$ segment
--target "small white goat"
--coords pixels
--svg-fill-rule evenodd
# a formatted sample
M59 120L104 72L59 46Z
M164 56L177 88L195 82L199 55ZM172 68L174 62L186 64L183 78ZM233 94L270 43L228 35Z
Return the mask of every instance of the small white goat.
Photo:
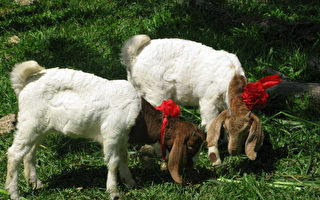
M156 39L152 40L146 35L136 35L129 39L122 48L121 57L122 62L127 68L127 78L137 89L141 96L145 97L147 101L154 105L160 105L162 101L170 98L183 105L195 106L199 106L203 126L208 130L210 125L220 112L231 107L228 94L229 84L235 75L240 75L245 78L245 74L236 55L227 52L222 50L218 51L198 43L191 41L179 39ZM207 143L214 146L208 146L209 156L214 166L221 163L217 144L207 140ZM240 137L240 132L228 134L234 137ZM250 159L256 159L253 155Z
M124 80L109 81L105 79L86 73L69 69L61 69L57 68L49 69L45 69L40 66L34 61L28 61L18 64L16 64L11 74L11 82L18 99L19 107L17 130L12 146L8 150L8 154L7 177L5 186L12 199L19 199L18 188L18 173L19 165L23 158L24 166L24 177L36 188L40 188L42 184L37 175L35 163L35 153L37 148L41 142L48 134L56 132L73 137L90 138L102 144L104 153L104 158L108 168L106 188L113 200L119 198L119 194L116 188L117 180L117 170L119 166L120 176L128 186L134 186L135 182L132 177L127 164L127 145L129 137L129 133L141 109L141 99L133 86L128 82Z
M162 101L170 98L183 105L199 106L202 120L202 124L208 131L208 127L221 110L228 108L228 100L227 95L229 83L235 74L239 74L244 76L244 72L236 55L227 52L222 50L218 51L204 45L191 41L179 39L156 39L152 40L146 35L136 35L129 39L122 48L121 56L122 62L127 68L127 78L135 87L141 95L145 97L147 101L154 105L160 105Z

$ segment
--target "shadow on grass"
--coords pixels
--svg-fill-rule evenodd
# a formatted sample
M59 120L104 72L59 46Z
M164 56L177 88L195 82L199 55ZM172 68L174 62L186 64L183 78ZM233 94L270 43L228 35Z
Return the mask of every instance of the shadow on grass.
M103 188L107 186L106 185L107 167L105 166L97 166L99 167L93 166L82 165L76 169L72 169L65 171L60 174L54 174L46 180L47 186L49 188L61 188L84 187L82 188L99 187Z
M236 173L245 174L243 173L249 174L253 173L259 176L265 173L271 173L276 170L274 166L275 162L282 158L287 157L288 152L287 152L286 148L273 149L267 133L266 134L266 138L263 146L258 153L258 158L254 161L247 159L243 159L239 162L227 164L217 168L209 167L197 167L193 169L185 169L183 174L184 180L184 185L189 185L200 184L210 179L219 177L222 175L232 176ZM104 188L106 183L107 171L107 166L93 166L83 164L72 168L57 174L51 175L46 181L48 188L79 188L77 187L89 188L93 187ZM137 188L144 187L144 185L160 184L167 183L174 183L168 171L161 171L159 166L154 162L150 168L142 168L139 164L129 168L132 174L137 183ZM71 140L66 137L62 137L58 142L66 146L52 149L58 151L59 157L63 157L67 153L71 151L77 152L85 149L94 152L99 148L98 144L89 144L85 142L88 141L83 139ZM122 182L119 177L119 186L126 191L123 180ZM224 153L223 152L222 156L230 156Z
M64 158L67 154L71 153L73 155L84 151L88 154L95 154L98 152L102 153L101 154L101 158L103 158L102 148L100 144L89 139L85 139L81 138L77 139L64 136L57 134L56 135L52 135L48 137L42 145L50 147L50 151L52 151L57 153L57 158L59 159Z
M248 174L253 173L257 175L261 175L264 173L271 173L276 170L275 165L277 161L288 156L288 152L286 148L280 148L274 149L271 143L269 134L265 131L265 136L264 143L260 150L258 151L256 160L249 160L248 158L237 160L231 160L230 162L226 163L221 166L216 167L213 169L219 176L224 175L232 175L238 172L242 175L245 173ZM230 156L227 151L221 151L221 158L223 159ZM227 149L227 144L223 143L220 148L223 149ZM242 154L245 155L243 151Z
M269 134L265 132L265 139L264 144L260 150L259 150L257 159L254 161L247 159L242 159L239 161L228 163L216 168L212 167L202 167L198 166L193 169L185 169L183 175L185 184L199 184L204 182L209 179L216 178L222 175L234 175L235 173L248 174L253 173L257 175L262 175L262 173L271 173L276 170L274 164L282 158L287 157L288 153L286 148L281 148L273 149L272 145L269 138ZM72 169L65 171L60 174L53 175L46 181L51 188L88 187L105 187L107 168L106 166L89 166L84 164ZM150 168L142 168L139 164L133 167L130 167L130 170L139 187L144 185L157 184L162 184L166 182L174 182L168 171L161 171L159 165L153 162ZM97 143L91 143L84 139L71 139L67 137L60 137L53 142L58 143L62 145L52 147L52 151L57 151L59 158L63 157L70 152L75 153L85 150L94 153L98 151L102 151L100 145ZM222 158L226 158L228 155L227 151L221 151ZM227 148L225 144L221 145L221 149ZM136 158L128 158L132 160ZM103 157L102 152L101 155Z
M53 175L47 180L48 188L62 188L81 187L85 188L94 187L102 187L102 188L106 186L107 170L107 166L99 166L97 167L83 165L76 169L73 169L63 172L60 174ZM159 169L144 169L136 167L130 169L132 174L137 183L137 187L141 186L145 184L161 184L164 182L173 182L168 172L164 172ZM119 177L120 186L123 186L123 182Z
M106 187L107 170L107 166L97 166L99 167L82 165L79 168L66 171L59 174L52 175L51 177L46 180L47 187L51 189L56 188L62 189L67 188L79 188L77 187L88 188L97 187L102 188ZM166 182L171 183L175 183L171 177L168 171L162 171L158 168L143 169L138 167L130 168L130 170L134 179L137 183L136 188L144 187L146 185L162 184ZM214 171L203 168L198 168L195 170L189 170L184 173L184 185L195 184L199 184L203 182L212 177ZM126 189L123 180L119 180L119 185L121 188Z
M249 174L250 173L254 173L260 175L265 172L270 173L271 173L276 170L275 166L274 166L277 161L288 156L288 152L287 148L283 147L275 149L274 150L270 141L269 134L265 132L265 137L264 144L261 148L258 153L257 159L254 161L247 159L240 163L239 168L240 169L242 174L245 173Z

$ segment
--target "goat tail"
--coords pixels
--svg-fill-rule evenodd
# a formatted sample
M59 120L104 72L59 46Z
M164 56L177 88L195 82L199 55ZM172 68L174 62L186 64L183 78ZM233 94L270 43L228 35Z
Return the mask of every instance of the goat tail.
M43 70L45 69L39 65L36 61L30 60L32 61L27 61L20 63L15 64L15 65L10 75L11 84L17 96L19 95L19 94L26 84L27 79L34 74Z
M149 36L145 35L135 35L127 40L121 50L121 63L125 65L127 67L127 71L129 72L131 67L135 61L135 58L137 55L138 50L144 45L151 40Z

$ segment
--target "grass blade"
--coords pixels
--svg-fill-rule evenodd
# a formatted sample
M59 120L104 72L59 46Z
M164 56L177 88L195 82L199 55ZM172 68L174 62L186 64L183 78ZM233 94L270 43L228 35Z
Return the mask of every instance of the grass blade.
M268 186L282 188L291 188L291 187L295 189L296 190L302 190L302 187L306 186L313 187L318 187L320 186L316 183L311 182L305 183L294 182L290 182L274 181L276 182L268 183L267 184ZM221 177L217 179L218 181L226 183L235 183L239 184L243 182L242 181L230 179L226 179L226 178ZM261 195L258 191L256 187L254 187L255 190L260 197L261 197Z
M199 120L201 120L201 118L197 115L193 113L195 112L193 112L188 109L184 108L185 107L180 106L181 110L182 110L190 114Z
M307 124L320 127L320 123L317 123L306 120L296 116L290 114L282 111L279 112L267 119L268 120L263 121L263 123L265 123L274 118L282 114L283 115L290 118L294 119L298 121L305 122L303 123Z

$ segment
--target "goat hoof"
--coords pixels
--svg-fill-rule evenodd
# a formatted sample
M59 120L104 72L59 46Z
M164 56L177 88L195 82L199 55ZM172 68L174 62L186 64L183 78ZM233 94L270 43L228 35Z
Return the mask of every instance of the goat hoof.
M8 187L6 187L6 190L10 196L10 199L15 200L20 200L20 197L17 191L17 189L13 189Z
M135 187L137 185L135 181L132 179L131 180L127 180L125 185L127 186L125 187L131 188Z
M220 166L221 164L221 159L217 159L215 163L214 161L212 164L212 166Z
M221 160L219 156L217 157L216 153L214 152L210 152L209 150L209 154L208 157L212 164L212 166L216 166L221 165Z
M120 196L118 192L113 192L115 193L111 193L110 196L112 200L116 200L120 199Z
M11 194L10 197L10 199L15 200L20 200L20 196L17 194Z
M33 189L36 190L34 189L39 189L43 188L43 184L42 183L39 179L38 181L35 182L37 183L33 183Z

